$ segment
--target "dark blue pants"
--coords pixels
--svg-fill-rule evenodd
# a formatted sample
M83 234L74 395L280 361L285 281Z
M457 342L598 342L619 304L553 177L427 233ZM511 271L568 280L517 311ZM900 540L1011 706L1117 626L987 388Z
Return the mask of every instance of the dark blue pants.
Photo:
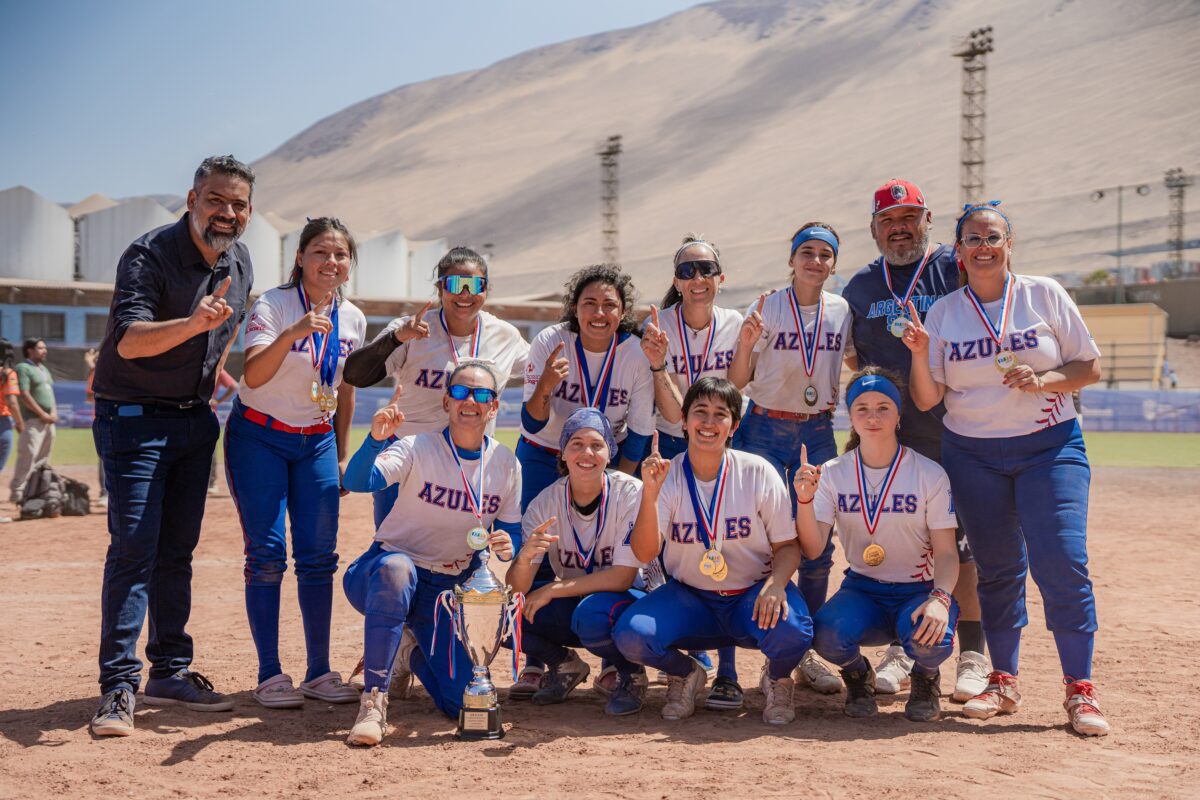
M583 647L590 652L616 667L620 674L630 675L639 668L623 657L613 642L612 631L619 618L639 599L645 596L642 591L630 590L625 592L600 592L584 597L559 598L552 601L538 611L532 623L525 619L522 624L522 652L554 667L562 663L568 658L567 648Z
M111 539L104 564L99 659L101 692L123 687L137 692L142 664L135 651L144 618L149 617L149 636L146 648L151 678L165 678L190 665L193 655L192 640L185 630L191 611L192 554L199 537L207 493L208 476L219 429L218 419L205 404L184 410L97 400L93 432L96 448L101 458L109 493L108 524Z

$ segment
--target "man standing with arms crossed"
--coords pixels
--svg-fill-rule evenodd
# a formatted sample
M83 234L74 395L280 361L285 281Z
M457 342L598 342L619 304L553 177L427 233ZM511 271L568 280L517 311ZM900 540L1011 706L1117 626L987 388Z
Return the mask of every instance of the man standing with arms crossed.
M908 377L912 355L901 340L909 313L906 308L911 300L922 320L936 300L957 290L959 269L953 245L930 243L932 215L919 188L906 180L892 179L875 191L870 230L882 256L852 276L842 295L851 307L853 340L856 354L845 361L853 369L874 364ZM962 703L984 690L990 668L985 655L977 589L977 572L961 527L957 531L960 566L959 577L953 594L961 609L956 633L960 648L953 699ZM940 463L943 404L925 413L916 408L907 392L901 413L899 441L922 455ZM877 669L875 690L892 695L908 685L912 661L895 642Z
M24 361L16 365L15 370L18 379L22 412L26 422L17 442L17 454L14 471L10 487L10 503L22 504L25 487L33 467L50 456L55 437L57 417L52 375L44 363L48 352L45 342L40 339L27 339L23 346Z
M197 169L184 216L178 222L150 232L135 241L120 258L107 329L96 366L94 439L103 464L109 495L108 520L111 539L104 568L99 659L102 703L90 726L93 734L123 736L133 733L134 698L142 676L135 646L148 608L150 623L146 654L152 664L143 699L149 705L180 705L196 711L229 711L233 705L201 675L189 670L193 655L192 640L185 630L191 608L191 558L199 537L211 461L220 426L209 404L216 380L246 309L253 274L247 247L237 242L250 217L254 172L230 155L206 158Z

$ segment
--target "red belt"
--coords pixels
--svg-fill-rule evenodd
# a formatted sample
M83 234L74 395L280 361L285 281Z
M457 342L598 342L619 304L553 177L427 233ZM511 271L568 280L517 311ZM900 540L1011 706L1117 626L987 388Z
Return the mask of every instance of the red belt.
M714 593L720 596L737 596L746 593L750 587L745 587L745 588L733 590L713 590Z
M829 412L805 413L791 412L766 408L756 404L751 407L751 413L774 419L780 419L799 422L802 422L821 417Z
M333 426L327 422L304 427L297 427L288 425L263 413L248 407L243 407L242 413L245 419L259 425L272 429L290 433L308 435L324 433L331 431Z
M549 453L555 456L559 456L561 451L538 443L525 436L521 436L522 441L535 448Z

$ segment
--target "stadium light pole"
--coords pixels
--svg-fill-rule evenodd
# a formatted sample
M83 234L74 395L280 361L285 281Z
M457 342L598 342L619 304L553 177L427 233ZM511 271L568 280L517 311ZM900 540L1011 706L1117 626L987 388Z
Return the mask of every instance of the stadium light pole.
M1122 270L1123 191L1129 189L1135 191L1137 195L1142 196L1149 195L1150 187L1144 183L1132 186L1120 185L1097 190L1092 193L1091 197L1094 202L1099 202L1109 195L1115 192L1117 200L1116 253L1117 264L1115 302L1120 304L1125 302L1125 288Z

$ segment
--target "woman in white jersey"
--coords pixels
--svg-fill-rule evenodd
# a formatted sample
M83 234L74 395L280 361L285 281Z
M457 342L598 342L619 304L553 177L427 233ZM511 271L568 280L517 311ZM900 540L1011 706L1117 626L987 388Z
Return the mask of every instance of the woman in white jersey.
M820 466L804 463L793 481L798 503L795 523L803 551L814 555L824 550L834 526L850 566L838 590L814 616L814 647L822 657L839 666L846 685L845 714L856 718L877 714L873 668L861 652L861 645L882 645L897 641L914 664L905 715L911 721L933 721L940 717L940 664L952 654L958 607L950 593L956 584L959 566L955 537L956 521L947 474L937 463L898 443L902 389L895 378L879 367L867 367L851 378L845 394L853 432L843 455Z
M324 217L309 221L301 233L291 278L285 285L264 292L251 309L245 334L245 365L237 400L227 422L224 451L228 483L241 522L245 545L245 603L259 662L258 685L253 696L262 705L274 708L299 708L307 697L330 702L355 702L357 693L328 665L333 576L338 560L336 550L340 501L340 473L348 456L348 436L354 409L354 388L341 382L344 359L364 341L366 322L360 310L339 295L357 255L354 238L339 220ZM278 653L280 586L286 567L285 514L290 516L298 598L307 650L307 669L299 690L282 668Z
M761 296L748 310L728 376L752 400L732 446L767 458L791 490L792 478L800 468L799 453L803 445L815 464L837 456L832 419L838 400L842 359L852 354L850 305L838 295L823 291L824 282L835 272L840 239L830 225L820 222L807 222L791 237L789 255L790 283L785 289ZM816 613L826 599L834 545L831 540L819 557L802 559L799 588L811 613ZM825 694L840 691L840 679L811 652L805 656L795 680ZM796 500L792 490L793 514Z
M1065 706L1071 726L1081 735L1105 735L1110 728L1099 708L1091 678L1093 643L1097 626L1094 594L1087 567L1086 526L1090 469L1071 393L1100 379L1099 353L1074 302L1054 279L1014 274L1011 269L1012 226L995 202L966 207L956 230L956 247L965 275L965 286L935 303L922 326L915 314L903 340L913 353L911 379L912 399L923 411L945 399L942 462L950 477L960 518L977 562L983 625L993 664L987 689L964 705L966 716L980 719L1017 712L1021 702L1017 679L1021 629L1026 625L1025 580L1029 571L1042 593L1047 625L1054 635L1066 684Z

